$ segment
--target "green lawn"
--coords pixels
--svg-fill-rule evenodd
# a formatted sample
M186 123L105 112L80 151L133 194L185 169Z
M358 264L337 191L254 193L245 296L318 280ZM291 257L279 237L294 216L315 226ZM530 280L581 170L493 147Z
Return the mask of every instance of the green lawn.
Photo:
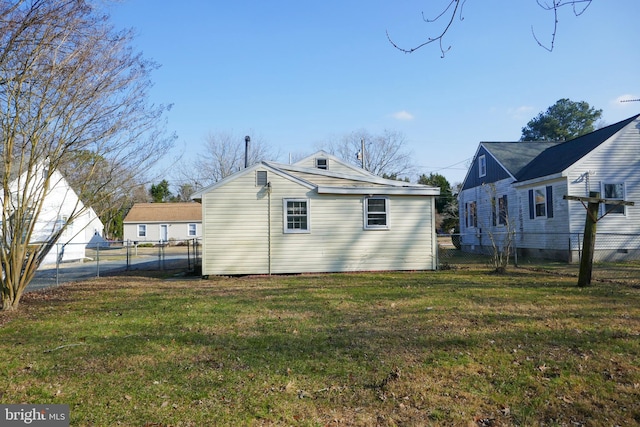
M0 313L1 403L69 403L72 426L118 426L294 425L298 426L489 425L640 425L640 288L604 282L582 289L575 287L575 279L512 268L505 276L477 270L453 270L433 272L345 274L173 280L133 277L102 278L25 296L18 313Z

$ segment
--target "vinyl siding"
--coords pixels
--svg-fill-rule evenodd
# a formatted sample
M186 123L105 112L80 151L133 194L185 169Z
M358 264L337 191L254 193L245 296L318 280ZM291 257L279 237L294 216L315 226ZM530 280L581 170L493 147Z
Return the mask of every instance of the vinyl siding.
M389 196L389 230L364 230L363 195L318 195L315 191L272 173L267 178L271 183L271 194L256 186L254 171L241 176L203 195L204 235L203 258L203 275L216 275L353 271L366 270L394 270L435 269L436 263L433 247L433 197ZM283 202L287 198L308 198L310 233L284 233Z
M124 241L153 242L158 242L160 239L160 225L164 224L168 225L168 240L186 240L196 238L200 238L202 235L202 226L201 222L191 221L189 222L151 222L129 223L124 224L123 229ZM138 224L145 224L147 227L146 237L138 237ZM196 224L196 236L188 236L188 225L194 223Z
M569 202L563 198L567 193L567 183L566 178L549 182L542 182L532 186L520 187L518 193L519 202L522 213L522 223L520 229L520 234L517 240L517 248L545 249L554 250L567 250L569 246L569 230L568 225L569 221L568 204ZM532 219L529 216L529 190L536 189L542 189L546 192L549 185L552 189L552 195L553 217L536 217Z
M597 222L597 233L624 233L635 234L640 233L640 134L638 130L636 121L608 141L602 144L579 162L569 169L570 194L577 196L587 196L590 191L602 192L600 197L604 197L601 187L602 183L625 183L626 200L635 202L635 206L626 206L624 215L617 215L609 214ZM583 233L586 211L580 202L570 202L571 214L570 223L571 231L575 233Z

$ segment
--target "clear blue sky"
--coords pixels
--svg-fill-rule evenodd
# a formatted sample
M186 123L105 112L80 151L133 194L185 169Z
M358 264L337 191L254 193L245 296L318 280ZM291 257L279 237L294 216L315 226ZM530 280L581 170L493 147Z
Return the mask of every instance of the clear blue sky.
M435 43L412 54L401 53L387 42L386 31L402 46L411 47L438 33L445 21L432 24L423 22L421 12L432 18L449 0L324 0L320 1L262 0L213 1L209 0L127 0L109 7L115 27L136 29L135 48L162 66L153 76L152 102L175 105L168 115L169 129L178 135L175 152L168 155L168 162L184 149L187 160L200 152L207 133L228 131L241 137L247 133L256 134L281 153L280 161L287 161L289 153L311 153L325 141L363 128L374 134L386 128L403 132L420 173L440 172L452 183L463 181L468 163L481 141L516 141L527 122L561 98L587 102L603 111L603 119L608 125L640 112L640 102L620 103L621 98L640 98L640 0L594 0L584 14L576 18L569 7L561 8L554 52L539 48L532 35L532 26L541 41L550 42L554 14L541 10L534 0L467 0L463 13L464 21L456 21L444 41L451 49L443 60Z

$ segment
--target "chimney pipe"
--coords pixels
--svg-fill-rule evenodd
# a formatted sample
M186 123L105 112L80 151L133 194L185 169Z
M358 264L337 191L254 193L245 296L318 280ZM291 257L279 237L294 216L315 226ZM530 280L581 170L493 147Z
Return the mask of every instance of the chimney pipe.
M250 136L245 136L245 162L244 167L247 168L248 166L248 154L249 150Z

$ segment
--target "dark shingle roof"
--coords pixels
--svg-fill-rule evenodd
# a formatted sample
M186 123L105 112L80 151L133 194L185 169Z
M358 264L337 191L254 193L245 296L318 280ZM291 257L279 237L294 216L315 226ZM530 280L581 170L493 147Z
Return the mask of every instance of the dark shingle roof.
M511 175L515 176L536 157L545 150L559 144L559 142L483 142L482 144Z
M545 150L523 168L516 175L517 181L524 181L550 175L556 174L563 171L607 140L627 125L640 116L640 113L627 119L576 138L556 145Z

